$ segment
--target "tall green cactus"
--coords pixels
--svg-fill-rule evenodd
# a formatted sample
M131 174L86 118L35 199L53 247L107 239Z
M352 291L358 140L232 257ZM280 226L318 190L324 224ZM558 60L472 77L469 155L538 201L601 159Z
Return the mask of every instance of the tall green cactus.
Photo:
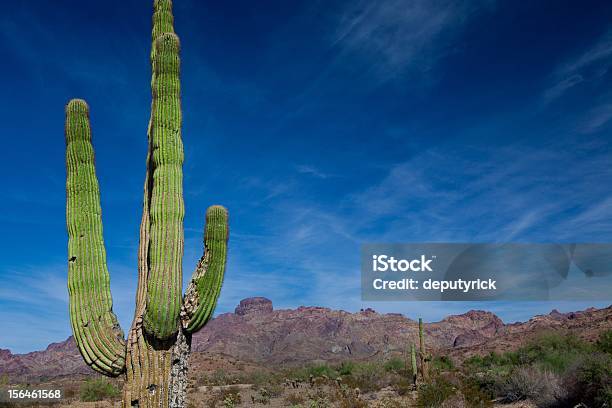
M416 384L417 380L418 372L416 354L416 348L414 343L411 343L411 362L412 376L412 380L413 384Z
M160 339L166 339L177 332L181 301L183 238L183 224L184 210L182 184L183 147L181 137L181 119L179 73L179 39L174 33L163 33L154 42L155 56L152 62L153 68L152 95L153 96L150 134L152 151L152 186L150 208L149 273L146 297L146 312L144 318L144 328L150 334Z
M420 348L419 352L421 365L421 374L423 380L427 380L428 376L428 363L429 359L425 347L423 322L422 318L419 318L419 344Z
M227 209L213 205L207 210L203 253L183 298L182 293L182 262L184 243L183 219L184 215L182 166L184 157L181 135L182 117L181 113L179 39L174 32L171 0L154 0L151 59L152 71L152 102L148 133L148 148L138 260L138 282L135 316L126 341L113 311L109 275L103 238L99 187L95 169L88 104L83 100L73 99L66 105L66 123L65 127L67 180L68 278L71 323L76 343L86 363L95 370L109 376L126 375L123 402L124 407L176 407L185 405L187 358L189 354L191 334L202 328L212 315L220 292L225 269L229 229Z
M68 251L68 283L70 299L70 313L75 339L87 364L99 372L117 375L122 371L125 365L125 342L116 317L112 311L112 301L110 293L110 280L106 262L106 254L103 240L100 202L98 181L95 173L93 148L91 142L88 105L82 100L76 99L69 102L66 108L66 124L65 128L67 177L66 187L67 195L67 227L69 236Z

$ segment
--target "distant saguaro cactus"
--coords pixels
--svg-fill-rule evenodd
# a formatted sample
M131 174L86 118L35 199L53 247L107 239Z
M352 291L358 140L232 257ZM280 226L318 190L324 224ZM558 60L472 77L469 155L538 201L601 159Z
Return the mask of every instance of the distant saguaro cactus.
M429 358L425 348L424 336L423 323L422 318L419 318L419 344L420 348L419 353L421 365L421 373L423 381L428 379L428 364Z
M212 316L220 292L225 270L228 234L228 212L223 206L212 206L207 210L203 253L183 298L182 293L182 262L184 242L183 219L184 215L182 166L184 156L181 135L182 118L181 114L179 40L174 32L171 0L154 0L151 60L152 70L152 102L148 133L147 167L144 186L144 201L138 253L138 280L135 316L126 341L113 310L102 227L99 187L95 169L88 105L83 99L73 99L67 104L65 129L67 178L68 280L71 323L75 340L86 363L96 371L109 376L126 375L123 393L123 407L183 407L185 403L187 366L190 349L191 334L199 330Z
M411 360L412 376L412 380L413 384L416 384L417 380L418 372L416 354L416 348L414 343L412 343L411 346Z

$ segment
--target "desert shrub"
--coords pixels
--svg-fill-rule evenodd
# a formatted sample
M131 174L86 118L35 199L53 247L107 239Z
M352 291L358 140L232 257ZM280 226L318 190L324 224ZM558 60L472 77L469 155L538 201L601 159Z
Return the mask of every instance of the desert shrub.
M308 408L330 408L332 407L332 403L330 402L328 398L324 397L323 398L319 398L310 400L308 403Z
M388 397L386 397L379 401L378 405L376 405L376 407L381 408L404 408L407 406L406 405L399 401L395 399Z
M399 376L395 377L391 385L392 385L394 389L398 394L402 396L407 394L414 389L412 379L405 375L406 376Z
M298 393L289 393L284 399L284 400L288 405L293 406L299 405L303 404L306 400L304 396L302 394Z
M462 384L461 391L465 407L470 408L487 408L493 406L492 399L492 395L481 389L478 385L472 383Z
M533 365L540 367L543 371L552 371L558 374L563 373L575 360L584 355L592 352L592 346L572 335L562 335L554 333L546 333L534 339L516 351L508 352L501 354L493 352L485 356L474 356L464 361L463 365L466 371L492 373L502 377L510 374L515 367Z
M484 393L493 397L499 395L504 383L506 382L507 375L503 375L498 373L494 371L488 371L486 372L481 372L473 373L469 374L464 382L466 384L474 386L480 389Z
M502 386L501 393L506 402L513 402L528 399L532 401L539 407L546 407L555 405L562 396L563 391L558 376L550 371L544 370L531 366L516 368L511 375L507 377L505 382Z
M267 385L262 388L265 388L270 397L275 398L280 396L283 394L284 388L281 384L271 383Z
M259 403L264 405L268 405L270 403L271 397L271 396L269 392L266 388L260 388L257 393L256 395L252 396L251 397L253 403Z
M225 408L232 408L241 404L242 398L240 394L240 390L236 387L227 387L229 388L224 388L214 393L207 401L207 408L215 408L221 406Z
M495 352L491 352L487 355L483 356L473 356L464 361L464 366L465 366L471 369L480 370L489 370L501 367L509 367L519 364L519 359L518 354L514 352L508 352L501 354Z
M612 330L608 330L601 333L595 345L597 350L605 353L612 354Z
M399 373L403 371L405 371L406 365L406 363L401 359L396 357L388 360L384 363L384 369L388 372L392 372Z
M232 382L232 378L222 369L218 369L214 371L210 377L210 382L214 385L224 385L231 384Z
M516 353L512 352L508 352L501 354L492 352L484 356L473 356L463 362L463 367L465 371L471 379L473 383L479 384L484 391L490 393L496 393L499 388L499 384L507 377L518 363L518 357Z
M431 362L431 365L432 369L439 371L449 371L454 369L455 367L454 363L450 357L446 356L434 356Z
M477 386L485 393L489 395L495 396L499 395L503 385L515 366L509 365L493 366L489 368L477 368L473 366L464 367L465 378L464 378L463 383Z
M81 401L88 402L98 401L108 399L113 399L119 396L119 391L112 383L107 380L100 378L89 380L82 385L80 391L80 397Z
M586 356L575 362L567 371L564 376L562 384L566 391L565 400L565 404L574 406L580 403L584 404L590 407L612 407L612 356L602 353L598 354Z
M204 374L197 377L195 383L199 386L209 385L218 386L237 384L241 382L241 381L237 376L229 374L224 369L218 369L208 375Z
M385 382L385 373L384 369L380 364L372 363L364 363L355 366L351 375L345 380L348 385L353 388L358 388L363 392L377 391L380 390Z
M282 385L278 384L270 384L258 388L256 395L251 397L253 403L260 403L266 405L270 403L271 398L275 398L281 396L284 390Z
M321 364L319 365L312 365L300 368L290 370L285 373L286 377L287 377L303 381L307 381L313 378L324 377L331 378L335 378L338 376L338 372L333 368L326 364Z
M335 394L333 399L336 403L339 408L367 408L367 403L361 399L358 393L354 390L344 384L342 384L339 388L335 390Z
M544 369L552 371L556 373L561 373L575 361L580 356L591 351L590 346L586 343L573 335L562 335L554 333L548 333L538 337L519 349L516 353L518 357L518 364L536 364Z
M329 378L334 378L337 376L337 372L331 367L325 364L323 365L313 366L309 368L308 372L309 376L311 375L314 377L321 377L325 376Z
M239 388L233 386L231 387L220 390L220 398L226 405L226 401L228 401L235 405L241 404L242 400Z
M346 376L351 375L356 364L350 361L344 361L338 366L336 370L340 376Z
M271 372L264 370L250 370L240 374L226 375L213 378L212 376L208 381L209 383L216 382L220 380L224 382L223 384L209 384L212 385L225 385L248 384L252 384L255 389L272 385L278 385L282 384L291 372L287 370L282 372Z
M477 385L480 390L492 396L499 396L508 401L531 399L539 406L574 406L581 403L591 407L612 407L612 356L609 352L612 348L612 331L605 331L594 344L590 344L572 335L546 334L534 339L516 351L501 354L491 353L485 357L475 356L465 361L463 366L471 384Z
M450 382L440 378L434 378L431 382L423 385L419 388L418 393L417 406L425 408L434 408L439 407L450 397L455 394L456 391Z

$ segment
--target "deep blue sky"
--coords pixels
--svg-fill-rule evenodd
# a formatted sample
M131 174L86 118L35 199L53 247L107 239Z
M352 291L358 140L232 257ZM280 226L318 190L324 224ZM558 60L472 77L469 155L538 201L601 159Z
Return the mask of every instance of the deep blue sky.
M507 321L522 320L553 309L574 310L592 305L584 303L363 303L359 296L359 246L361 242L478 241L612 241L612 3L556 1L526 2L408 0L354 1L175 1L176 30L182 40L186 213L185 280L200 256L204 209L215 202L228 206L232 218L228 272L217 312L230 311L244 296L269 296L278 308L317 305L353 311L365 307L434 320L473 308L489 308ZM145 166L146 132L150 102L150 3L146 1L114 1L25 0L5 2L0 20L0 85L3 95L0 108L2 142L0 211L0 347L22 352L40 348L71 334L67 316L64 141L64 104L74 96L89 101L102 197L104 229L116 309L125 330L132 316L136 278L136 251Z

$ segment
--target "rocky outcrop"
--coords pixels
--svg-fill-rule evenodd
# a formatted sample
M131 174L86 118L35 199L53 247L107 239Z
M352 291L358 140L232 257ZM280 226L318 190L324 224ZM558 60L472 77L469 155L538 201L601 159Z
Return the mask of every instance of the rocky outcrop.
M250 314L266 314L272 312L273 310L272 302L268 299L263 297L255 297L251 298L243 299L240 303L235 309L235 314L240 316L244 316Z

